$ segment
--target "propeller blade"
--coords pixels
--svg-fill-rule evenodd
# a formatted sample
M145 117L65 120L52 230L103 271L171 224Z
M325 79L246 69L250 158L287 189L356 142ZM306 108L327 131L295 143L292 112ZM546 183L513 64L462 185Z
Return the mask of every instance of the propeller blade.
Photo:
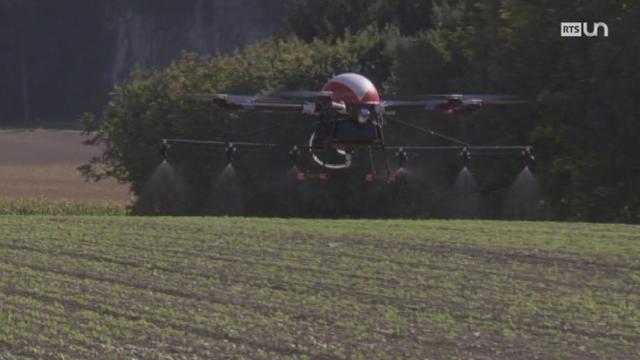
M420 94L416 95L386 95L382 97L386 100L397 102L403 101L422 102L437 100L444 101L451 99L458 99L462 97L462 94Z
M207 93L196 93L187 95L187 98L195 101L206 102L226 102L234 104L239 104L259 102L267 102L279 100L271 97L263 96L235 95L233 94Z
M302 90L298 91L291 91L277 92L269 95L276 98L293 99L310 99L326 97L341 96L350 96L351 94L345 92L323 91L315 91Z
M206 93L192 93L194 94L189 94L185 97L191 100L203 102L210 102L217 98L219 99L224 94Z
M469 100L492 101L512 101L519 100L518 96L507 94L462 94L433 94L411 95L402 97L407 101L424 101L424 102L436 100L446 101L449 100L458 100L462 101ZM388 100L392 99L393 100L403 101L403 99L396 97L384 97Z
M300 98L304 99L322 97L329 97L333 95L333 92L329 91L318 91L301 90L297 91L288 91L278 92L270 94L270 96L285 98Z
M527 104L532 103L535 101L527 100L517 100L513 99L515 100L483 100L482 103L484 105L508 105Z
M519 101L523 101L516 96L507 94L464 94L460 96L460 100L467 101L467 100L474 101L480 101L484 103L499 102L505 103Z

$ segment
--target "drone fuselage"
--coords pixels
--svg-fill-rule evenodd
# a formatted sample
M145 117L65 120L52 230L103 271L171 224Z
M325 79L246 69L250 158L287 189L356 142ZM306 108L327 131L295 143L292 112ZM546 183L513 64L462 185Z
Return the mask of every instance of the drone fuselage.
M344 113L322 114L315 135L315 145L324 147L328 145L349 151L355 147L362 146L384 146L384 137L382 131L382 119L376 110L381 102L381 97L375 85L368 79L360 74L352 73L347 73L332 77L322 88L322 92L331 93L331 103L343 103L345 109ZM367 119L359 118L359 114L364 108L367 113Z
M351 148L361 146L379 146L384 145L381 124L374 119L369 119L363 123L359 122L357 116L349 115L338 115L329 119L321 119L317 125L314 145L322 147L328 144L347 148Z

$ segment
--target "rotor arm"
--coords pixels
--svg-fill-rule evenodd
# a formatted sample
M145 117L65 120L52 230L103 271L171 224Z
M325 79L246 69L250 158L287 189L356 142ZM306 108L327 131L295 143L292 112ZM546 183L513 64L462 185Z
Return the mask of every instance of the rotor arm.
M279 102L275 100L261 99L252 96L221 94L214 94L211 99L213 103L223 108L231 110L262 111L261 112L300 112L304 113L307 109L306 104L282 102Z
M293 102L285 98L256 96L225 94L195 94L190 96L191 99L203 102L212 102L223 109L268 112L278 112L299 113L307 115L318 115L325 111L332 111L343 114L347 114L347 105L343 102L339 102L331 101L331 99L319 98L315 101L309 101L309 100Z
M398 112L437 112L452 115L458 113L462 113L473 112L487 105L506 105L511 104L526 103L527 101L518 100L515 96L507 95L470 95L453 94L449 95L429 95L423 96L423 99L417 100L394 100L384 101L379 104L377 108L378 113L392 115Z
M393 115L399 112L434 112L448 114L450 115L459 112L471 112L479 109L482 105L482 101L461 101L453 99L446 101L385 101L378 105L377 112L384 114Z

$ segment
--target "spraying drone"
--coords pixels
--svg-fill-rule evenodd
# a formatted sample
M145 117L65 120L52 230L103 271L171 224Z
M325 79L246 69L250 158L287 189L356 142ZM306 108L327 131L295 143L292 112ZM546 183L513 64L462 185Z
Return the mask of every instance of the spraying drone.
M443 113L449 115L474 112L486 105L496 105L515 104L524 102L511 95L426 95L417 100L383 100L373 83L364 76L354 73L346 73L334 77L325 84L321 91L300 91L279 93L268 97L225 94L198 94L190 97L195 100L208 102L230 110L254 111L268 113L296 113L316 119L316 127L305 144L279 144L181 139L163 139L162 144L162 155L166 158L171 148L180 145L195 145L218 146L223 149L229 163L238 151L243 148L284 149L295 166L305 151L318 166L327 170L341 170L350 168L355 149L367 149L371 170L366 176L366 181L383 180L394 182L398 180L400 172L392 171L387 151L395 151L400 169L408 161L408 151L456 151L466 166L474 153L512 152L519 153L528 167L534 162L534 155L530 145L501 146L475 146L458 139L396 119L390 120L449 142L447 146L395 146L385 144L385 125L396 113L409 112ZM380 176L375 166L374 151L382 152L386 172ZM300 172L296 175L299 180L314 178L326 180L330 177L328 173L312 174ZM335 152L329 160L326 155L327 151Z

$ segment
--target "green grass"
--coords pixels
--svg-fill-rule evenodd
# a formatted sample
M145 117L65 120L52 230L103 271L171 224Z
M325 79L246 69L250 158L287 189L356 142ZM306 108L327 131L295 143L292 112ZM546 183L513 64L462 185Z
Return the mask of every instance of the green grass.
M490 358L640 358L640 230L639 226L475 221L349 221L213 218L51 217L0 216L0 358L238 358Z
M74 201L52 201L48 199L15 200L11 199L0 199L0 216L7 215L38 215L61 216L76 216L80 215L91 216L104 216L125 215L127 212L126 206L114 204L86 203L81 203Z

